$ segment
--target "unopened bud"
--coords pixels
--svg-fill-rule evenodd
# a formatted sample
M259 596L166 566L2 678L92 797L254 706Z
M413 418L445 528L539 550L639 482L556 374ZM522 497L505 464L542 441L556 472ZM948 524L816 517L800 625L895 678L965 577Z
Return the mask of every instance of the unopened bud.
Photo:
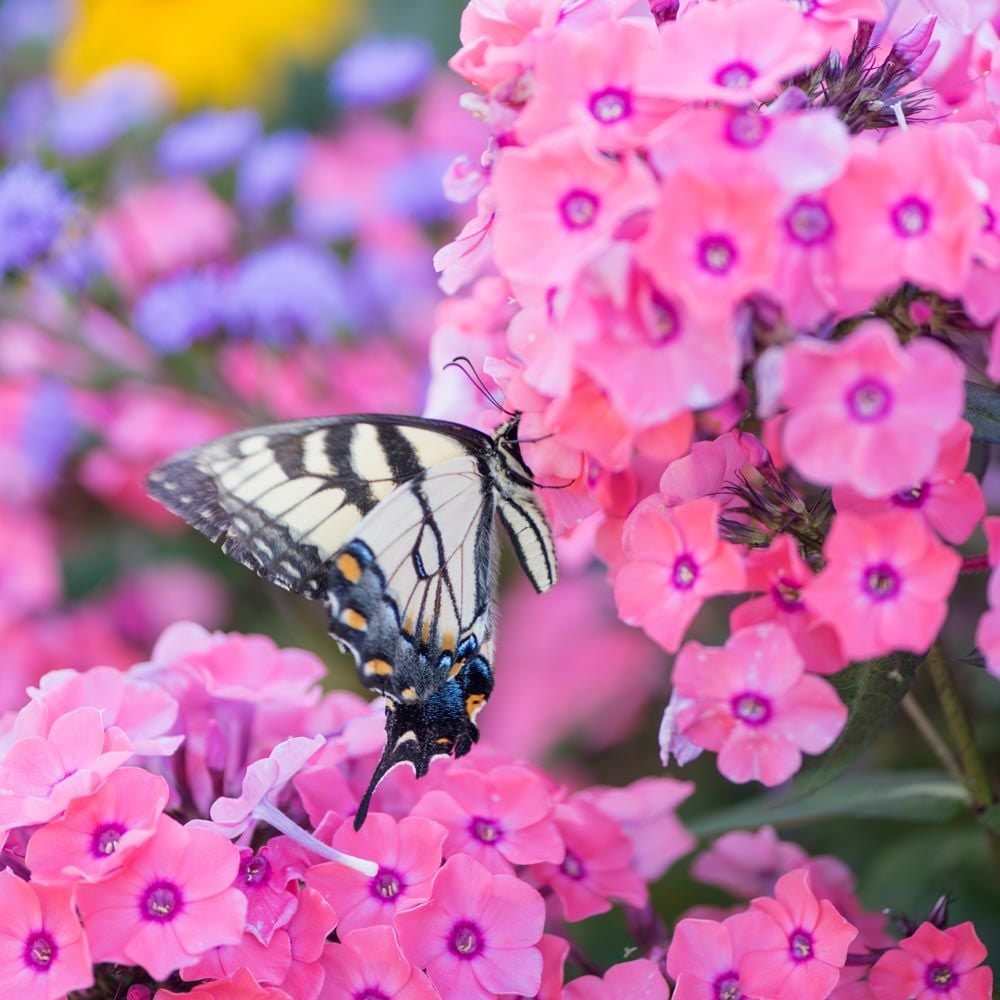
M657 25L676 20L679 10L680 0L649 0L649 6Z
M125 1000L151 1000L152 994L150 988L144 985L137 984L129 987Z
M921 56L930 44L937 19L936 15L928 14L914 25L911 29L897 39L891 48L890 58L907 65L911 64Z

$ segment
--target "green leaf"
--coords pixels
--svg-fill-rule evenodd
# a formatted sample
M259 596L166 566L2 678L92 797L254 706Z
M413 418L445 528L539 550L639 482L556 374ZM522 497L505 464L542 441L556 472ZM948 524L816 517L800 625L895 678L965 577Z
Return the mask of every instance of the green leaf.
M730 830L760 827L763 823L778 826L797 825L848 816L932 823L945 822L963 811L968 803L964 788L940 771L907 771L902 772L872 772L848 776L833 784L805 796L797 794L795 787L783 794L765 795L695 820L688 825L698 836L714 836Z
M800 797L807 795L828 784L845 771L868 747L884 729L913 683L921 658L909 653L896 653L854 665L829 678L849 710L848 722L833 746L823 754L808 760L794 782L793 793Z
M994 443L1000 442L1000 393L988 387L972 382L966 382L966 403L964 416L973 425L973 440Z
M979 823L994 833L1000 834L1000 804L994 804L982 812L978 817Z

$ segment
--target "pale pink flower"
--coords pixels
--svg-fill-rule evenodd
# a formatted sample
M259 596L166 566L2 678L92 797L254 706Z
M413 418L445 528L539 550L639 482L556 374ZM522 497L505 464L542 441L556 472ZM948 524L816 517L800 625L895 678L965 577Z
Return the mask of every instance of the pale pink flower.
M947 599L958 576L961 559L955 551L943 545L920 519L913 518L900 510L864 518L846 511L837 515L824 546L826 565L821 573L803 591L806 604L836 629L845 655L853 660L877 656L898 648L922 653L931 645L947 614Z
M645 883L634 868L632 847L619 824L581 796L575 796L570 801L559 804L556 809L556 822L567 848L560 864L538 864L529 868L529 876L536 884L550 886L560 903L566 920L572 922L610 910L612 898L634 906L644 906L648 898Z
M940 451L933 467L924 479L885 497L869 499L846 485L833 487L833 500L837 509L851 511L865 515L891 510L909 511L922 518L948 542L958 544L966 541L987 510L982 490L976 477L966 470L971 446L972 427L966 420L960 420L941 438Z
M818 754L830 747L847 721L847 710L827 681L805 672L803 663L787 631L777 625L763 624L734 633L723 648L709 648L691 641L677 655L673 675L674 691L693 702L677 715L678 730L699 746L718 752L719 771L732 782L742 783L755 779L771 787L791 777L801 767L802 753Z
M303 887L299 889L297 910L286 928L291 944L291 964L288 972L280 984L295 1000L316 1000L321 994L326 975L322 960L328 937L337 925L337 915L319 893L307 887Z
M370 813L362 830L356 831L351 820L343 820L330 840L334 847L350 855L367 859L375 863L377 871L369 876L336 862L326 862L312 866L305 874L306 883L321 893L339 914L341 933L348 933L357 928L384 924L391 925L399 908L430 898L432 881L441 864L443 843L447 832L441 825L429 819L413 816L405 817L398 822L385 813Z
M787 457L802 475L819 484L847 484L866 496L882 497L922 482L933 469L945 437L960 419L963 405L963 366L953 354L936 342L921 337L903 349L889 325L875 319L862 325L841 342L799 340L787 348L783 359L781 398L790 410L783 424L782 445Z
M8 997L24 1000L59 1000L75 990L86 990L94 981L88 942L75 911L70 890L60 886L47 887L22 880L7 869L0 873L0 989Z
M689 6L677 20L665 23L660 29L663 53L660 58L656 90L663 95L686 101L713 101L742 105L763 101L775 95L782 81L813 66L825 57L829 47L823 36L797 7L782 0L720 0Z
M565 986L562 993L564 1000L638 1000L668 1000L671 992L656 962L642 958L618 964L609 968L603 977L589 976L579 977Z
M119 870L140 847L152 837L169 797L169 788L164 778L135 767L123 767L111 774L93 794L72 801L63 817L36 830L29 839L25 860L34 882L57 884L75 881L98 882Z
M740 961L749 942L736 932L737 925L733 918L721 921L693 918L679 920L674 930L667 955L667 972L675 982L673 1000L718 1000L729 997L733 1000L746 995L740 976Z
M585 265L609 247L625 219L652 205L656 197L654 181L647 168L634 157L613 160L588 151L572 131L566 131L526 148L505 148L495 168L492 187L497 199L497 214L493 227L495 262L508 279L541 289L569 283Z
M752 833L747 831L734 831L718 837L708 850L698 856L691 868L692 875L699 881L722 888L739 898L750 899L756 895L772 895L777 878L795 868L805 867L809 860L807 853L797 844L780 840L772 827L765 826Z
M500 766L485 772L456 768L450 771L446 785L441 789L429 791L417 804L412 813L437 821L448 830L443 852L449 857L461 853L473 858L494 874L514 874L514 866L542 862L558 862L563 858L564 846L554 820L554 800L542 777L523 766Z
M648 777L640 779L622 788L592 786L580 793L580 798L594 803L598 809L617 822L633 847L633 866L644 881L653 882L660 878L676 860L686 854L695 846L696 840L676 816L676 807L694 792L694 784L673 779Z
M493 875L471 858L459 854L448 860L435 877L431 898L397 914L396 927L404 954L418 967L423 967L444 1000L491 1000L497 993L535 994L541 982L542 958L537 946L542 936L545 914L544 902L538 892L511 875Z
M775 888L775 898L761 897L753 900L749 912L732 918L734 930L746 944L739 966L740 978L750 996L794 996L798 1000L825 1000L836 986L845 963L849 946L858 930L842 917L830 902L817 900L811 889L807 871L798 869L780 877Z
M433 266L440 275L439 285L445 294L452 295L479 276L490 262L493 248L492 229L496 214L495 200L492 191L488 190L481 195L477 203L477 215L468 221L453 241L436 252L433 258Z
M847 664L835 629L806 605L802 595L814 575L801 555L797 542L790 534L776 535L768 549L752 549L747 556L747 589L764 595L744 602L733 609L729 620L733 632L749 626L772 622L786 629L801 656L806 670L821 674L835 673Z
M125 733L115 726L105 731L99 709L82 707L73 710L55 719L45 736L29 736L14 743L0 762L0 831L43 823L60 815L74 799L92 794L106 778L133 754L133 748Z
M759 469L771 462L767 450L753 434L739 431L728 431L708 441L697 441L688 454L671 462L663 473L658 487L667 505L675 505L706 496L714 498L723 512L744 505L744 501L732 493L733 487L741 487L761 481Z
M686 169L677 170L662 185L645 234L635 246L636 261L646 270L667 302L678 298L689 313L706 320L729 320L734 305L747 295L770 288L773 281L777 250L776 225L781 210L782 194L770 176L751 167L741 174L717 179ZM726 18L730 15L721 2L701 5L695 10L716 10ZM773 2L788 9L782 0L763 0L769 5Z
M625 522L622 543L627 560L615 576L615 598L621 618L629 624L641 626L648 635L669 651L677 650L687 628L706 599L715 594L740 591L744 586L745 574L741 552L737 547L718 538L719 503L707 497L674 506L669 506L662 496L653 496L639 504Z
M409 962L402 952L395 931L390 926L372 926L351 931L343 935L340 942L328 944L321 958L326 975L320 997L324 1000L355 1000L368 997L383 997L387 1000L439 1000L440 995L421 971Z
M825 194L838 234L835 244L839 277L846 286L873 297L892 289L904 279L953 297L960 292L971 265L973 245L981 225L981 209L972 181L972 172L961 151L962 131L945 128L890 129L881 142L856 137L852 142L852 154L844 174Z
M878 1000L895 1000L899 997L912 997L916 1000L987 1000L992 995L993 972L983 964L987 956L987 950L978 937L972 924L968 922L946 929L940 929L925 921L896 947L882 955L870 973L869 980L873 996Z
M165 979L172 971L193 965L203 953L222 944L238 944L243 935L247 908L246 898L233 884L239 865L239 850L221 835L205 829L185 828L165 815L160 817L155 834L118 873L100 883L79 885L77 901L97 962L110 961L143 966L155 979Z

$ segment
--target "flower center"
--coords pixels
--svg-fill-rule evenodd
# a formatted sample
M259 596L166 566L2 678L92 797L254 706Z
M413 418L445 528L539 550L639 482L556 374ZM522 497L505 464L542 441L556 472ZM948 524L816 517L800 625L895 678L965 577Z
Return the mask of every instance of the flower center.
M698 261L702 268L716 275L724 275L732 268L736 261L738 256L736 248L732 241L724 234L709 234L700 241L698 249Z
M677 339L680 334L681 328L680 318L677 310L668 298L654 290L651 294L649 300L649 308L645 310L646 328L647 338L656 345L663 345Z
M352 1000L391 1000L390 996L375 988L367 987L361 991L353 994Z
M382 901L392 900L403 891L404 884L400 874L394 870L380 868L378 874L371 879L370 887L373 896Z
M791 238L798 243L809 246L826 241L833 231L833 222L825 203L819 198L802 197L795 204L786 216L785 221L786 230Z
M484 945L483 936L480 927L471 921L460 921L453 926L449 940L450 950L459 957L470 961L482 952Z
M563 221L566 227L572 230L588 229L595 222L600 202L598 197L593 193L583 189L573 189L564 196L559 205L559 210Z
M812 935L802 929L798 929L791 934L789 938L789 954L793 961L798 963L810 960L813 956L813 940Z
M582 861L576 854L569 850L567 850L563 861L561 865L561 871L568 877L575 880L579 880L583 878L585 871Z
M107 823L99 825L94 831L91 840L91 852L94 857L99 858L106 857L116 852L121 838L126 831L124 825L117 823Z
M798 582L781 576L772 586L771 593L776 604L785 611L796 612L804 610L804 604L801 599L801 587Z
M590 113L599 122L603 124L612 124L630 116L632 111L631 95L629 91L614 87L608 87L591 95L589 106Z
M497 820L480 817L474 817L470 824L470 831L475 838L487 844L492 844L502 838L502 829Z
M26 940L24 949L23 958L25 965L39 972L48 972L58 953L58 947L53 937L47 932L43 930L32 933Z
M248 859L245 864L241 864L239 876L245 887L258 887L264 885L270 880L271 866L267 858L260 854L255 854Z
M728 970L720 975L715 981L713 985L714 989L714 1000L741 1000L742 994L740 987L738 972L735 970Z
M911 238L923 234L929 227L931 216L931 207L922 199L915 197L906 197L893 207L891 214L893 224L898 234L904 238Z
M694 584L698 576L698 565L688 554L683 554L677 558L674 564L672 575L672 580L675 588L682 590L689 590Z
M885 563L865 567L863 577L864 589L873 600L882 601L893 598L898 592L900 588L900 577L896 570L890 565Z
M732 700L732 712L734 716L750 726L757 726L762 725L770 719L772 712L769 700L754 692L745 692L735 696Z
M918 508L922 506L928 498L930 490L930 484L925 481L918 485L899 491L891 497L891 501L894 505L906 508Z
M958 977L950 966L936 962L930 964L927 969L925 979L927 986L934 991L943 992L950 992L956 983Z
M892 405L892 394L888 387L880 381L872 378L865 378L856 383L848 392L846 399L849 412L856 419L863 422L875 422L886 416Z
M143 895L140 904L140 914L145 919L164 923L172 921L180 910L183 904L183 899L179 888L175 884L165 880L160 880L150 884Z
M748 87L758 75L757 71L748 63L741 61L735 61L725 65L718 70L714 78L715 83L725 88L732 89L742 89Z
M733 145L744 148L754 148L762 144L770 131L771 123L769 119L757 112L750 110L743 110L733 114L728 120L725 132L727 140Z

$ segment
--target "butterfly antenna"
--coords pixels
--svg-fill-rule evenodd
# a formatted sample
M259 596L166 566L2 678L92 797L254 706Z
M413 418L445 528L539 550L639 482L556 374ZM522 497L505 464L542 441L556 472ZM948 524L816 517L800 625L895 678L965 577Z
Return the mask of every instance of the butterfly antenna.
M497 409L508 416L513 417L517 415L503 407L486 385L469 358L465 356L458 356L443 366L445 370L453 366L462 371L470 381L485 398Z

